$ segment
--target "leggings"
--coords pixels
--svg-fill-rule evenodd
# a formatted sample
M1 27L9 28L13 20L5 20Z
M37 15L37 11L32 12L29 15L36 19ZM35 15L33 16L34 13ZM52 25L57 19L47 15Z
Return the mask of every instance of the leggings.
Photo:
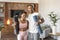
M20 40L27 40L27 35L28 37L27 32L28 31L20 31L18 35L17 34L17 39Z

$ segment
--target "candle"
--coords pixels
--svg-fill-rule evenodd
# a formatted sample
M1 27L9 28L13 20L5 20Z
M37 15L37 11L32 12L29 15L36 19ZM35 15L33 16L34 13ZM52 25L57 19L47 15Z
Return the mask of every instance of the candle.
M9 25L10 24L10 20L8 19L7 21L7 25Z

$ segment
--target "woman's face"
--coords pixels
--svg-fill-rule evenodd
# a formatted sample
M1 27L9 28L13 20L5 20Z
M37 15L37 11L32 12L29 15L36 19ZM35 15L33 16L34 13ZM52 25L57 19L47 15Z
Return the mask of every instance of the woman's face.
M26 19L26 15L27 16L24 12L21 16L22 19Z

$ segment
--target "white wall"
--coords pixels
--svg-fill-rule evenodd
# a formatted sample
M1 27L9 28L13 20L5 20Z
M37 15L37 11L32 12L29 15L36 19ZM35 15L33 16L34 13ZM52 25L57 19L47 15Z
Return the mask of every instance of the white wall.
M49 20L48 22L48 14L50 11L51 10L52 12L52 6L53 8L52 4L53 6L52 1L53 0L40 0L39 3L39 11L44 18L45 19L45 23L48 24Z
M0 2L24 2L27 3L25 2L30 3L38 3L38 1L36 0L0 0Z
M60 0L39 0L39 11L41 15L42 15L45 20L45 22L43 23L48 24L50 25L50 21L48 15L49 12L54 11L55 11L55 12L58 16L60 19ZM59 28L60 24L59 26L60 22L60 21L58 21L58 25L57 26L58 30L56 31L60 32L60 26Z
M59 18L60 18L60 0L54 0L54 9L56 12ZM57 27L58 25L57 31L60 32L60 21L59 19L58 23Z

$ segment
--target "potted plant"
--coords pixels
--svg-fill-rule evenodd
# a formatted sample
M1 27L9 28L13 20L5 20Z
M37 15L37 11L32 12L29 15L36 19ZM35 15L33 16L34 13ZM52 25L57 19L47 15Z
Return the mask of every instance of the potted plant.
M52 12L49 13L51 14L48 14L52 22L51 25L52 23L52 33L55 34L56 34L56 24L59 19L58 17L57 19L57 15L52 11Z

